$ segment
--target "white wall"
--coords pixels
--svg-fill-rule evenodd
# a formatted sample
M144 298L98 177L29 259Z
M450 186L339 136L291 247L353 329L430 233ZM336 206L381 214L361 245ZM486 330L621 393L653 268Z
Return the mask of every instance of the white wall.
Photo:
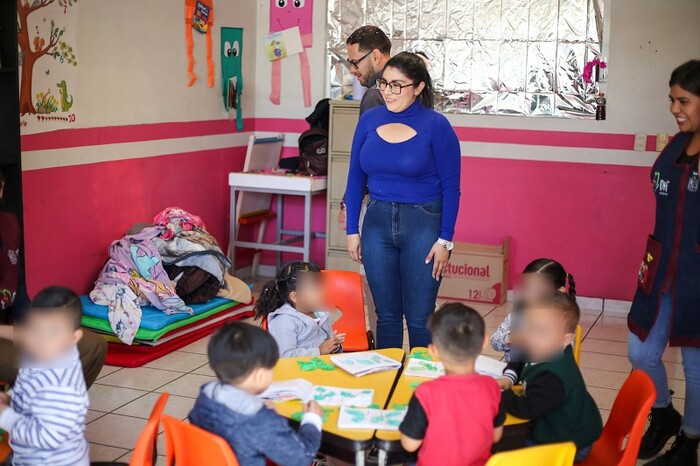
M220 61L220 26L244 27L243 72L244 76L243 117L253 117L255 110L254 80L256 56L256 10L249 7L249 0L223 0L214 2L215 21L212 39L215 68L215 85L211 89L207 85L205 37L194 31L195 72L199 78L193 87L187 87L188 78L184 23L184 0L90 0L79 3L78 46L78 82L75 99L80 102L76 127L92 127L146 123L220 119L226 117L221 96Z

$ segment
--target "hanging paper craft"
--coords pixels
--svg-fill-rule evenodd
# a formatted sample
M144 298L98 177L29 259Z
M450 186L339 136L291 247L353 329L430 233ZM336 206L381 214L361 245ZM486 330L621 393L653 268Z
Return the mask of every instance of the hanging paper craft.
M73 127L76 121L77 98L76 93L78 55L76 34L79 8L77 0L45 1L14 0L17 5L17 25L18 31L20 90L19 96L20 126L23 135Z
M373 352L359 352L357 353L351 353L340 355L330 357L331 361L336 365L347 372L358 377L372 373L382 371L399 369L402 366L400 362L377 353Z
M242 105L241 99L243 87L242 66L243 28L221 27L221 61L222 83L222 90L224 106L229 113L230 120L236 119L237 127L239 131L243 131Z
M428 378L436 378L445 375L444 365L439 362L430 361L412 358L411 357L403 374L409 376Z
M302 53L304 49L302 44L300 32L298 27L294 27L283 31L272 33L264 37L265 48L269 61L278 60L290 56Z
M197 0L195 8L194 16L192 22L192 27L197 31L203 34L207 33L209 25L208 23L210 14L210 8L206 5L200 0Z
M390 410L368 409L341 407L338 419L338 428L347 429L398 430L401 423L406 414L406 410Z
M311 106L310 67L306 49L312 46L313 0L270 0L270 33L277 33L298 26L301 37L302 50L299 54L304 105L307 107ZM270 100L276 105L280 105L281 81L281 60L272 60L272 68Z
M210 0L185 0L185 28L187 51L188 64L187 71L190 79L188 83L190 87L196 82L197 77L194 71L195 60L193 52L194 44L192 31L194 29L205 35L206 45L207 73L207 83L208 87L214 87L214 64L212 56L212 29L214 21L214 14L213 7Z

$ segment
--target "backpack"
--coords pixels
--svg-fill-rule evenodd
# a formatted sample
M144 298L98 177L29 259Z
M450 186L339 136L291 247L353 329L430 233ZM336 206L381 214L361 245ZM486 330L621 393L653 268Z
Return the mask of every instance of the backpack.
M299 168L298 173L313 176L326 176L328 171L328 147L329 137L328 130L320 127L313 127L308 130L304 131L299 137L298 143L300 152Z

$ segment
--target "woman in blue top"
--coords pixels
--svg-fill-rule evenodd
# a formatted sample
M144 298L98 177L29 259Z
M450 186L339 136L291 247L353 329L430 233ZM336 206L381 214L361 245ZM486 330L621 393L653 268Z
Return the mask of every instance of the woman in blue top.
M347 215L347 249L353 260L364 264L377 315L377 344L378 348L403 347L403 316L407 323L411 347L426 346L431 342L426 320L434 310L440 281L449 259L460 196L460 148L457 136L446 118L433 110L432 82L423 60L417 54L402 52L389 59L377 84L387 105L369 109L361 116L354 135L346 193ZM360 239L358 223L364 187L369 186L370 197Z

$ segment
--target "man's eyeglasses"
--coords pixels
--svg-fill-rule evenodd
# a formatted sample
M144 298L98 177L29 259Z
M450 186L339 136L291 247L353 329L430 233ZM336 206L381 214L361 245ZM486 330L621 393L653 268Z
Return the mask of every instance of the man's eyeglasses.
M415 86L415 83L403 84L399 84L401 83L395 81L389 82L380 78L376 82L376 86L382 93L388 87L390 92L395 95L401 95L402 89L406 87Z
M361 62L371 54L375 50L370 51L360 58L353 60L348 60L349 64L356 69L359 69L359 63Z

